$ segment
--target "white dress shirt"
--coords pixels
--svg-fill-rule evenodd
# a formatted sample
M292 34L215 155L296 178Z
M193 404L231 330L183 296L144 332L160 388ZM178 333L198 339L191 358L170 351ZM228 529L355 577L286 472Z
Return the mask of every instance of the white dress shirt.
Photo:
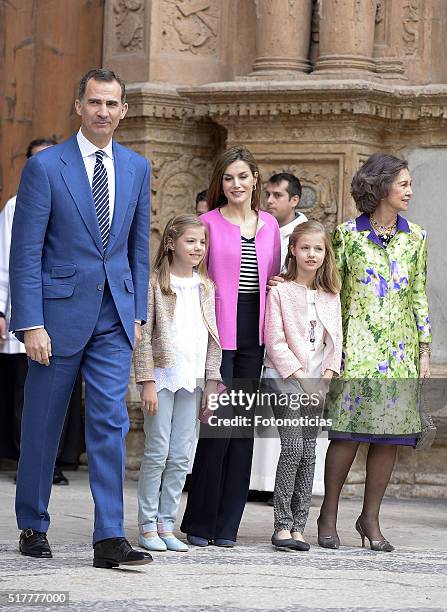
M112 138L107 145L101 149L105 154L103 157L103 163L107 171L109 198L109 229L113 219L115 200L115 170L113 158ZM80 128L77 134L77 141L84 163L90 187L92 187L94 168L96 161L96 153L99 149L96 145L89 141L83 134ZM141 320L135 320L136 323L141 323Z
M293 231L296 226L308 220L306 216L302 213L297 212L295 217L292 221L285 225L280 228L281 252L281 272L285 272L285 260L288 250L289 238Z
M16 195L8 200L4 208L0 213L0 311L5 314L6 324L8 329L10 317L10 296L9 273L10 246L13 220L16 202ZM12 354L25 353L24 345L19 342L12 333L8 332L6 341L0 344L0 353Z
M109 229L113 218L115 198L115 170L114 166L112 140L110 140L106 147L101 149L105 154L103 157L103 163L107 171L109 198ZM96 152L100 149L85 137L80 129L77 134L77 141L84 163L90 187L92 187L94 168L96 161Z

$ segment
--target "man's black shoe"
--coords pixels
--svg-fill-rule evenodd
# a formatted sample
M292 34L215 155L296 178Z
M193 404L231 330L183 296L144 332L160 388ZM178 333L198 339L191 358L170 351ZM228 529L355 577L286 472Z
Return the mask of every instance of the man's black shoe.
M150 563L153 560L150 554L141 552L134 550L125 538L121 537L119 538L110 538L96 542L94 546L94 555L93 566L99 568L104 568L108 569L122 565L142 565Z
M53 479L53 484L56 485L69 485L69 481L68 480L59 467L55 466L54 468Z
M52 552L46 536L46 533L33 530L34 529L26 529L21 531L19 542L19 549L22 555L40 558L52 558Z

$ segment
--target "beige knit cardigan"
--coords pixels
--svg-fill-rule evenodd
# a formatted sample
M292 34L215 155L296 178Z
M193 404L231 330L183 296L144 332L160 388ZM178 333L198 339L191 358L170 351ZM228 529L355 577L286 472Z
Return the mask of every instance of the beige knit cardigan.
M152 275L150 280L148 294L148 307L147 322L142 328L142 341L134 352L134 359L136 382L154 381L154 367L167 368L174 367L176 358L175 350L170 333L176 302L176 294L163 294L156 276ZM213 282L203 279L199 288L201 309L203 320L208 330L208 343L204 375L206 380L221 380L220 371L222 353L217 328L215 313L215 291Z

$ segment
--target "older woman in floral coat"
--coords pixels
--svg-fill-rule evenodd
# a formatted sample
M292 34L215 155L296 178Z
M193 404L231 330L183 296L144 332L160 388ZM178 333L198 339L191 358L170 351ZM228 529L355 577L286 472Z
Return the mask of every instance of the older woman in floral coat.
M400 216L408 207L412 192L407 162L390 155L376 154L371 156L353 178L351 192L361 215L337 227L333 241L339 270L342 278L343 340L343 373L332 389L327 403L329 415L332 419L331 442L326 458L325 479L325 495L318 522L320 546L337 549L340 544L336 529L339 495L361 442L369 442L363 509L355 525L364 545L365 537L369 539L371 549L389 552L394 548L382 535L379 523L380 506L393 469L398 445L414 446L421 429L417 400L418 377L429 377L429 360L431 336L426 291L426 267L427 243L425 231Z

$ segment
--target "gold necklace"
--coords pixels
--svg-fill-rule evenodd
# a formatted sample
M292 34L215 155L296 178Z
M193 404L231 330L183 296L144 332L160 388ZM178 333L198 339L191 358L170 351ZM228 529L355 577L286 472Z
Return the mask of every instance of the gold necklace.
M392 236L395 232L397 227L397 220L394 221L390 226L380 225L371 215L370 217L370 221L371 225L376 232L380 235L388 237L388 236Z

